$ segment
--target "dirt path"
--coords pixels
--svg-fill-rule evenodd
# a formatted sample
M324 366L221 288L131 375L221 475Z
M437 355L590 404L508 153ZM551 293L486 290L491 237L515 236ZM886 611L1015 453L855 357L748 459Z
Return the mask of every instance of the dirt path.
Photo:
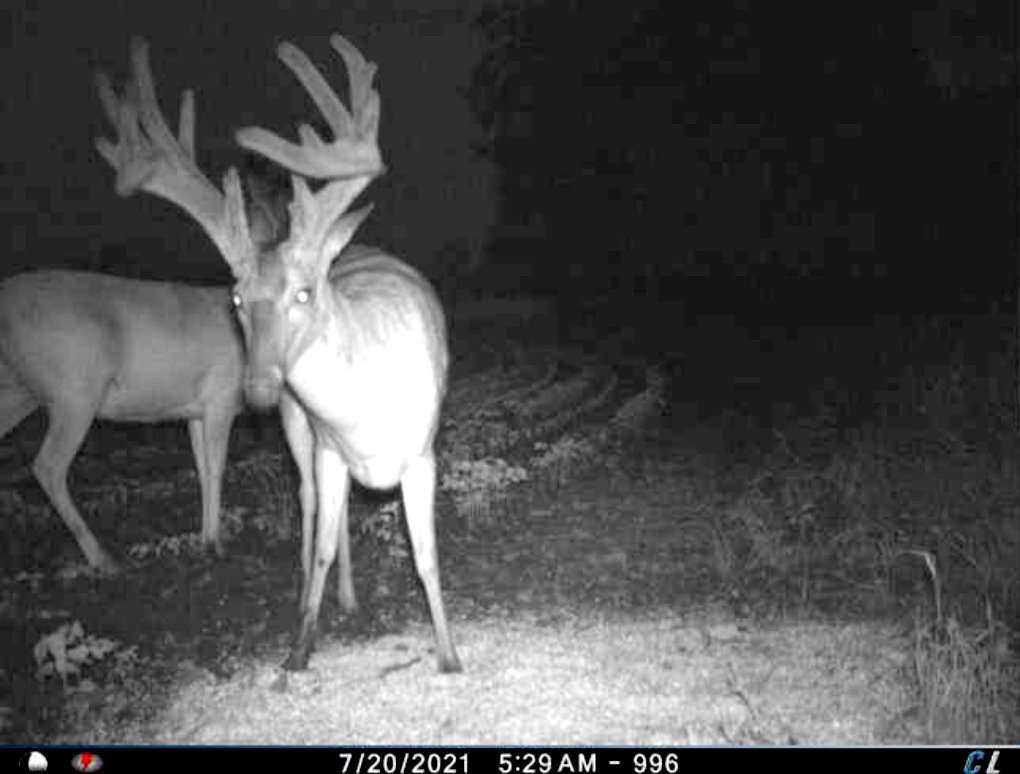
M287 676L284 688L275 661L253 663L226 682L203 675L181 689L168 708L143 726L123 730L116 742L184 744L614 744L659 745L749 743L782 744L858 744L909 738L896 719L905 698L895 675L906 657L893 632L873 625L833 626L806 623L754 629L735 624L728 615L706 610L680 617L667 611L651 620L605 620L585 615L569 622L503 621L458 622L457 633L466 671L456 676L438 675L425 644L431 641L430 628L422 625L354 647L325 647L307 673ZM97 736L87 740L98 743L115 741Z
M111 722L100 701L87 701L80 722L53 741L105 743L544 744L701 744L724 743L813 744L908 742L920 731L912 726L903 676L909 645L888 624L825 622L789 614L762 617L718 583L717 556L712 555L712 508L718 507L706 471L676 442L614 471L600 471L553 491L532 490L499 513L471 523L447 524L441 541L448 602L465 672L451 677L436 674L431 635L417 591L409 605L408 622L357 640L324 635L308 672L285 675L278 669L286 642L279 632L221 676L183 657L163 697L125 723ZM360 563L357 583L365 599L374 569ZM399 575L412 573L406 557Z

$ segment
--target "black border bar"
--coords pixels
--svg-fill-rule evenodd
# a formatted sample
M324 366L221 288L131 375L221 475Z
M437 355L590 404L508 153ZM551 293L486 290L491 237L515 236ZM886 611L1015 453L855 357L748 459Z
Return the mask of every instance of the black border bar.
M678 774L691 771L764 771L766 766L777 766L782 772L817 772L852 766L864 770L947 772L955 774L1020 774L1020 746L862 747L530 747L515 746L473 747L235 746L16 746L0 746L0 772L39 771L43 759L48 772L182 772L198 767L238 774L243 770L311 774L515 774Z

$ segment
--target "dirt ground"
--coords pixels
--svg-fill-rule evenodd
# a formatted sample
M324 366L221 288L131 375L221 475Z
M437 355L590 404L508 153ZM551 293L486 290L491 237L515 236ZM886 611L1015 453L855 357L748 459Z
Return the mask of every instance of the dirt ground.
M92 529L125 567L120 577L100 580L84 569L76 546L27 471L43 422L35 416L5 440L1 487L8 528L0 592L0 743L492 744L861 744L951 741L920 714L911 670L913 610L922 608L930 589L920 569L905 580L850 576L832 552L870 551L854 513L848 525L829 525L823 502L806 512L777 501L778 525L761 525L733 499L760 475L756 451L776 436L748 405L761 398L764 376L744 381L731 376L723 387L698 386L723 412L672 393L653 422L571 469L533 477L482 507L463 509L442 489L437 498L437 532L445 600L464 673L437 675L430 623L401 519L379 517L394 496L353 489L352 528L355 584L362 612L356 619L339 615L332 574L323 605L318 643L306 673L280 670L295 630L299 577L296 478L274 416L244 416L235 426L223 492L229 551L223 559L206 555L193 544L201 508L185 427L97 424L72 469L72 489ZM586 389L614 400L590 419L596 426L643 389L641 369L592 369L576 356L569 366L541 362L479 371L477 360L455 367L451 423L440 435L443 454L457 436L475 456L504 442L515 418L485 403L494 395L536 396L550 411L527 421L565 432L553 419L569 406L598 404L573 392L579 374L598 374ZM804 565L782 536L787 530L805 546L807 517L812 536ZM779 374L774 351L759 370L748 357L748 373Z
M445 594L465 672L454 676L436 674L430 625L410 557L358 531L355 544L355 581L365 613L360 620L341 620L332 593L324 604L320 639L308 673L286 674L279 669L293 629L298 577L294 539L271 542L242 527L223 561L193 553L135 562L119 579L99 580L82 573L12 575L5 580L4 637L7 726L2 737L9 742L175 743L644 744L763 743L790 744L908 742L914 732L903 674L908 644L887 622L832 620L769 608L748 588L720 585L713 567L709 492L698 436L662 432L616 471L596 470L556 490L525 489L495 514L468 521L443 508L439 536ZM67 619L80 620L89 634L111 639L133 654L120 662L97 664L77 689L34 678L33 646L40 636ZM186 523L198 509L185 444L175 465L163 454L172 484L129 490L119 510L137 541L166 528L142 514L164 513L168 522ZM60 523L52 516L43 544L59 545L62 560L79 561ZM85 467L116 464L122 481L131 481L126 459L87 457ZM129 451L141 478L153 469L136 448ZM371 496L357 492L353 519L365 516ZM239 495L228 479L227 503ZM108 537L110 524L96 524L97 532Z

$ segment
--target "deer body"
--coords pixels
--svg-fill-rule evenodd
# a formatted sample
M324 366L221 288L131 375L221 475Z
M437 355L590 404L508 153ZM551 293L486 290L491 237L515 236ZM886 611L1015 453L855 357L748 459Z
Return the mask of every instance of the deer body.
M201 419L216 411L237 413L243 404L241 389L244 350L230 308L228 289L143 281L77 271L41 271L14 276L0 285L0 350L6 363L12 363L43 406L49 404L76 388L98 401L95 416L108 420L145 422L178 419ZM41 377L42 368L54 369Z
M220 488L231 424L243 407L242 379L244 363L243 344L229 310L227 289L135 280L94 273L56 270L23 273L0 282L0 438L38 407L46 408L49 419L46 435L33 466L36 477L92 566L110 573L117 568L83 521L67 490L67 472L94 419L145 422L179 419L187 420L202 492L202 540L219 548Z
M435 292L420 274L402 261L371 248L353 247L344 252L369 208L348 212L350 205L383 166L378 144L379 96L372 84L376 68L340 35L329 40L348 68L350 111L302 51L289 43L280 43L277 54L307 90L334 134L328 143L307 123L299 127L300 143L292 143L260 127L245 128L235 134L239 145L293 173L287 237L269 245L250 226L236 169L226 172L221 190L207 179L195 161L193 93L185 91L176 136L158 108L145 41L135 40L132 47L133 77L120 95L104 76L98 80L100 99L117 132L117 142L97 139L97 149L117 173L117 190L126 196L141 189L179 205L205 229L236 277L233 299L248 353L243 390L257 408L279 404L284 430L301 478L303 581L299 630L285 667L303 669L313 646L326 575L334 560L339 559L339 601L345 611L357 608L352 580L348 520L350 477L376 489L400 485L416 565L431 610L440 671L451 672L461 668L448 628L441 593L434 529L436 466L433 447L447 378L448 356L444 316ZM323 179L327 182L313 193L306 179Z
M435 463L433 450L449 362L443 311L431 285L409 265L380 251L360 248L334 262L325 282L314 290L311 301L298 300L312 279L286 262L286 252L271 251L258 261L259 270L246 275L237 285L240 318L248 348L245 388L253 405L275 405L285 392L300 408L284 414L284 426L292 450L306 449L294 456L302 477L303 526L302 565L304 572L299 634L286 665L297 670L305 667L312 648L326 576L334 560L339 559L338 590L341 607L349 613L358 609L352 579L348 524L349 475L371 489L401 487L418 569L433 616L441 671L461 669L449 635L441 598L433 514Z
M281 362L279 372L310 417L319 435L337 448L360 483L380 490L398 485L405 461L431 448L438 425L438 410L445 391L448 360L443 313L433 292L421 276L396 259L377 251L355 260L338 262L331 276L328 323L303 349L294 352L290 363ZM274 364L261 362L254 351L248 363L249 382L257 382L259 372L268 373ZM365 346L371 340L385 340L386 346ZM273 333L262 330L257 333L270 340Z

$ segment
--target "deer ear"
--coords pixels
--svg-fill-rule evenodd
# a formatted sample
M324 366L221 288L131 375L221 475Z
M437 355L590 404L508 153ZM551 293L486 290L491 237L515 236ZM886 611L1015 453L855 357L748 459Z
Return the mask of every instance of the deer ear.
M374 204L369 204L359 209L346 213L336 220L327 233L324 240L321 254L324 261L329 265L338 254L349 244L358 228L373 210Z

